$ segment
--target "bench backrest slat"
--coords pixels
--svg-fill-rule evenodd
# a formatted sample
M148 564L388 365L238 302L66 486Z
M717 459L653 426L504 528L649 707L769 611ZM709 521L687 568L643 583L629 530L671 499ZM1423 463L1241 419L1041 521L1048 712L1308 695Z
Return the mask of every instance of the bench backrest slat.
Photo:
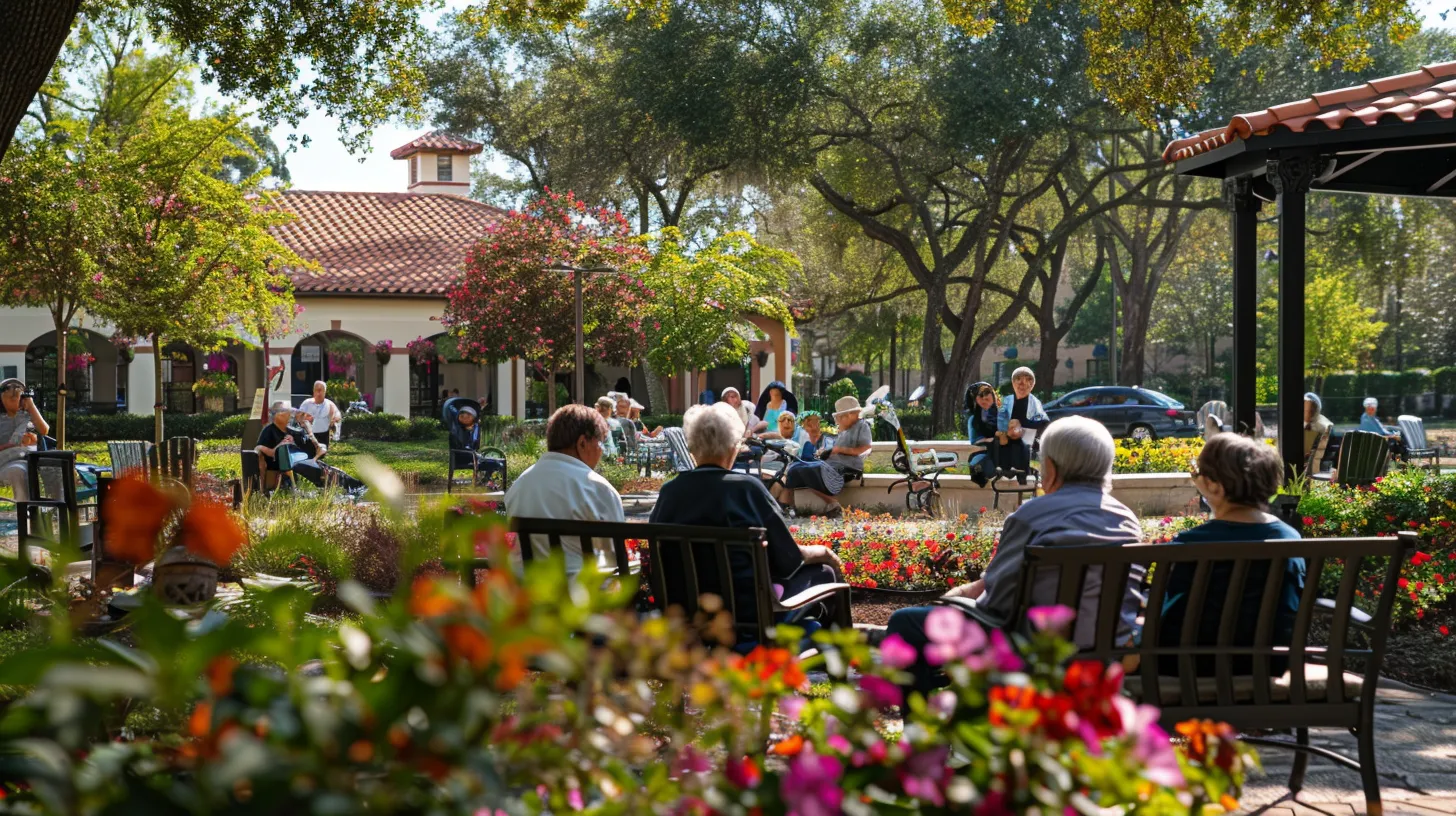
M1155 643L1159 642L1163 625L1163 603L1155 600L1164 598L1171 573L1171 569L1155 569L1149 590L1148 601L1144 615L1143 639ZM1147 698L1151 700L1162 700L1157 660L1143 660L1140 664L1140 672Z
M1269 685L1273 678L1271 655L1267 651L1273 643L1275 623L1284 575L1288 559L1283 557L1277 557L1270 560L1269 570L1262 593L1254 640L1255 647L1261 651L1253 656L1254 697L1256 705L1267 705L1270 701Z
M1210 561L1206 559L1197 561L1182 628L1179 642L1184 643L1196 642L1203 611L1205 607L1207 585L1210 574ZM1178 671L1182 694L1187 699L1197 699L1196 683L1197 675L1195 656L1188 654L1181 654L1178 659L1179 666Z
M1289 671L1291 677L1290 692L1291 703L1298 705L1306 703L1305 666L1310 626L1319 594L1319 586L1326 559L1317 557L1306 561L1306 580L1294 621L1292 638L1289 647L1290 658Z
M1235 645L1235 637L1238 619L1250 567L1249 559L1239 559L1233 563L1220 617L1216 645L1222 650L1215 657L1215 669L1217 694L1220 705L1231 705L1233 701L1233 656L1225 650Z

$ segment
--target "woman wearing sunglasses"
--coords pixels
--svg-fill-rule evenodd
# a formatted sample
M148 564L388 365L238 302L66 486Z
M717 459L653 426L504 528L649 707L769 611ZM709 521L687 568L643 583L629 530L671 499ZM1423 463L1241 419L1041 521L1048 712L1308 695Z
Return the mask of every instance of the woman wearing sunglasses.
M11 378L0 381L0 485L9 486L15 501L28 501L25 453L37 446L39 439L49 431L49 426L26 391L25 385L20 379Z

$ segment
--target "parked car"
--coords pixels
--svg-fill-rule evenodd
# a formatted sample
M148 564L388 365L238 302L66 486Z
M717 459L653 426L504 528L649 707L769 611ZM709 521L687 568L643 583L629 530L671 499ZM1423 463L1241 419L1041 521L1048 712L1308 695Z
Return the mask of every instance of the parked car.
M1187 410L1182 403L1162 393L1139 387L1097 386L1075 390L1045 405L1048 416L1053 420L1067 416L1084 416L1102 422L1114 436L1138 439L1156 439L1162 437L1190 437L1198 435L1194 411Z

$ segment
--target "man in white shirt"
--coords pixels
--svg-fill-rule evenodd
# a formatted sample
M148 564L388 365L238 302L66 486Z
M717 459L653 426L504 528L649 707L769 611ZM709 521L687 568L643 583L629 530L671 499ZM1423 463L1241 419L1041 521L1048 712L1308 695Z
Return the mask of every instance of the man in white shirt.
M601 415L584 405L572 404L558 409L548 421L546 435L548 452L514 480L505 497L507 514L512 517L618 522L625 521L620 496L607 480L594 470L604 454L604 442L609 439L609 429ZM579 539L562 537L568 576L573 577L582 569L582 548ZM599 539L594 542L598 567L604 572L615 572L616 563L611 540ZM531 543L538 558L549 558L549 543L544 536L537 536ZM512 554L513 564L520 565L519 554Z
M326 397L327 385L322 381L316 381L313 386L313 399L305 400L300 404L298 411L307 417L300 417L300 422L308 422L320 448L315 458L322 458L325 454L332 437L337 435L337 430L342 419L342 415L334 402Z

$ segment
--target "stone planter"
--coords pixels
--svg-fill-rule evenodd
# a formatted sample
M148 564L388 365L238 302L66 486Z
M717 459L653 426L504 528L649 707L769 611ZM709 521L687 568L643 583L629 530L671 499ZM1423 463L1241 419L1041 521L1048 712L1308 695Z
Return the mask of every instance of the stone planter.
M221 413L224 409L224 398L216 396L205 396L203 399L203 411L211 413Z
M153 574L153 589L166 605L177 606L193 606L211 601L216 594L219 570L215 564L191 553L183 547L175 546L166 551L157 561Z

